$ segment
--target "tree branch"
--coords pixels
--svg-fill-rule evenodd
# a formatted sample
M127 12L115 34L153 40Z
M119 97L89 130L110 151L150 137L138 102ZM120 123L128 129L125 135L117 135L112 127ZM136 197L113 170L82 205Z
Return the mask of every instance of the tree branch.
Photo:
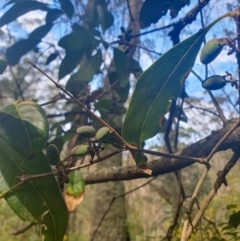
M88 175L85 179L86 184L91 184L105 182L109 181L130 180L140 178L152 177L142 172L137 166L130 166L128 167L118 167L104 168L94 172ZM228 121L226 125L222 128L216 131L212 131L210 135L203 139L187 147L181 151L174 154L178 155L183 156L188 156L200 158L205 158L208 156L219 141L238 121L238 119L233 119ZM196 162L189 160L178 160L171 158L162 157L162 158L148 162L148 168L152 170L152 176L156 176L161 175L179 170L191 165ZM240 128L238 127L226 140L222 142L220 146L217 148L216 152L223 151L229 149L239 148L240 144Z

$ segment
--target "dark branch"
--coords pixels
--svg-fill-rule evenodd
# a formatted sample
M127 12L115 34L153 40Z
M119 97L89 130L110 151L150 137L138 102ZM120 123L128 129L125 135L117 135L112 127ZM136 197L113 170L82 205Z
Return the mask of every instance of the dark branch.
M97 171L88 175L85 180L86 184L91 184L105 182L109 181L130 180L140 178L152 177L142 172L137 166L130 166L128 167L118 167L104 168ZM206 158L210 154L212 150L223 136L234 126L239 119L233 119L228 121L226 125L222 128L216 131L212 131L210 135L203 139L187 147L181 151L175 154L183 156L190 156L200 158ZM152 176L156 176L161 175L179 170L191 165L196 162L188 160L179 160L162 157L162 158L148 162L148 168L153 171ZM239 149L240 143L240 128L238 127L219 147L216 152L223 151L229 149Z

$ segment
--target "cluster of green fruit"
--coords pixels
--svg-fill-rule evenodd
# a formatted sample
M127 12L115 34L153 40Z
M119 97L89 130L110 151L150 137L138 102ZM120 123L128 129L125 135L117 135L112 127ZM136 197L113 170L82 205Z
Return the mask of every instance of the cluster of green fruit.
M106 138L110 133L110 129L108 127L104 127L100 128L97 132L96 129L92 126L82 126L77 129L77 132L81 137L86 138L95 138L96 141L101 142L105 140ZM71 150L71 154L74 156L83 157L89 154L89 148L90 148L88 144L82 144L76 146Z
M206 65L212 62L221 52L224 46L228 44L228 42L226 38L219 39L215 38L208 41L203 48L200 55L200 61L204 64ZM208 90L217 90L223 88L227 83L231 83L231 81L226 80L226 76L214 75L202 82L202 87Z

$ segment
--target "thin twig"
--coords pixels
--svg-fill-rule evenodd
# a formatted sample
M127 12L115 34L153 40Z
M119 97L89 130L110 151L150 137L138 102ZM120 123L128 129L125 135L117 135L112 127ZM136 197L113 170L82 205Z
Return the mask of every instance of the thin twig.
M30 229L32 226L37 225L33 223L30 223L30 224L23 228L16 231L11 234L14 235L18 235L23 233Z
M109 128L110 129L110 133L113 133L124 145L128 146L128 145L122 137L107 123L93 112L89 109L82 103L78 100L71 94L67 91L59 84L43 71L34 64L29 61L28 61L32 66L32 67L36 69L50 80L56 87L57 88L63 92L73 100L79 107L84 108L82 109L90 114L99 121L105 126Z
M119 198L123 197L141 188L147 185L155 179L158 178L156 177L158 176L154 177L149 180L143 184L127 192L115 197L113 197L107 209L101 219L99 223L98 224L97 228L95 230L91 239L91 241L93 241L97 232L101 225L107 214L110 210L112 206L116 199L117 200Z
M118 150L102 157L97 159L92 162L81 164L73 167L67 168L63 171L67 174L73 171L93 165L93 164L101 162L105 160L122 152L122 150ZM38 174L28 175L16 176L22 181L26 181L32 179L43 178L49 176L56 176L60 173L59 172L58 170L53 172Z
M203 164L205 163L202 158L199 158L187 156L183 156L171 154L155 151L148 150L144 149L134 149L134 151L139 152L140 152L153 155L158 156L164 157L177 159L182 160L186 160L196 162ZM130 147L129 150L131 150Z
M203 173L198 182L192 195L189 207L188 214L190 216L192 211L193 205L196 200L197 196L204 181L210 168L210 164L208 167L206 164L206 166ZM205 160L206 163L208 163L219 147L227 138L239 125L239 122L236 122L225 134L219 141L212 150L209 154ZM189 217L185 220L182 233L182 237L181 241L183 241L187 240L185 234L186 236L186 231L188 228L189 221Z
M20 86L19 82L14 73L11 66L9 64L9 68L14 80L16 84L16 86L18 90L20 96L22 100L24 100L24 96Z
M231 169L236 163L238 160L240 156L238 152L237 154L236 151L231 158L220 173L217 178L214 184L214 186L212 190L210 192L193 220L192 225L188 229L185 236L187 238L184 240L187 240L190 236L192 234L193 230L196 226L200 220L209 204L217 192L218 190L224 182L226 176Z

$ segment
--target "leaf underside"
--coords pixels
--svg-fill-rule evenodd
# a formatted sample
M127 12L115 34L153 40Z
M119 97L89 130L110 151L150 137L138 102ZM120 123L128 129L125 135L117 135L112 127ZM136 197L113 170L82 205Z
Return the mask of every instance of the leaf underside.
M143 141L152 137L159 132L159 122L164 116L167 113L171 99L176 99L180 94L182 87L182 83L192 68L200 48L205 35L212 26L221 19L228 15L224 15L205 28L201 30L192 36L175 46L163 55L154 63L139 77L123 124L122 131L122 136L128 143L140 148L141 148Z

